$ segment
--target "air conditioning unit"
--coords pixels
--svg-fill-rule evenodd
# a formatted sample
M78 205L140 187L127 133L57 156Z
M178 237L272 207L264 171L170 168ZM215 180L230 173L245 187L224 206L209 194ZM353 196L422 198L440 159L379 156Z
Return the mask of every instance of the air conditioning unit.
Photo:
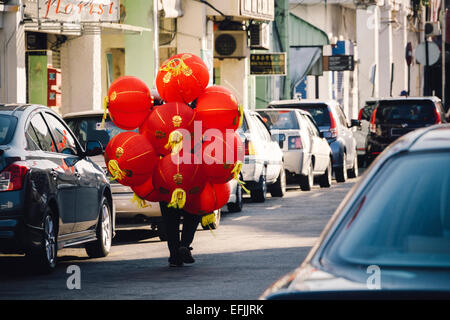
M250 48L253 49L270 49L270 31L269 24L263 23L265 24L254 24L250 26Z
M440 25L440 23L439 22L435 22L427 21L425 24L424 29L425 35L428 36L437 36L441 34Z
M235 58L239 59L246 58L248 55L247 36L245 31L219 30L214 32L214 58L224 59L227 58Z

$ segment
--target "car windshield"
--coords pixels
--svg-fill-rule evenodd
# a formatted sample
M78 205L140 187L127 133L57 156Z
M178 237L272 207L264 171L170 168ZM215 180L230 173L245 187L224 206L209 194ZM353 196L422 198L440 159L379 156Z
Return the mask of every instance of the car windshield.
M325 259L363 265L376 265L412 267L450 267L450 165L450 151L449 152L420 153L404 154L389 160L354 204L342 222L324 255Z
M298 122L294 111L280 110L271 110L269 111L257 111L261 116L263 120L270 129L299 129Z
M384 123L394 123L401 122L420 123L431 124L435 123L436 118L435 111L435 107L432 101L422 100L411 101L381 101L377 109L376 118L377 123L383 124Z
M318 127L329 127L331 124L329 112L328 107L327 105L322 103L318 104L313 104L301 103L303 104L283 105L283 108L295 108L304 110L310 113L315 121ZM279 108L279 106L270 106L272 107Z
M65 120L68 125L82 145L86 144L88 140L96 140L100 142L104 149L111 139L112 138L119 133L126 131L117 127L109 118L105 121L104 130L101 126L102 118L101 116L95 116L93 117L88 117L70 118ZM137 129L132 131L138 132Z
M6 115L0 115L0 145L5 145L9 143L12 138L13 135L16 127L17 122L17 118L12 116Z

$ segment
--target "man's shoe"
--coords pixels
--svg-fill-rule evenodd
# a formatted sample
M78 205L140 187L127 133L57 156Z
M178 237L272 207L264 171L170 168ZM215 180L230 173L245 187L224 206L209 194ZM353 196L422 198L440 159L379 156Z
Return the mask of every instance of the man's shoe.
M192 248L190 247L180 247L178 252L182 262L189 264L190 264L195 262L195 260L192 256L191 252Z
M177 258L170 257L168 261L169 261L169 267L181 267L183 266L183 262L181 258L179 257L175 257Z

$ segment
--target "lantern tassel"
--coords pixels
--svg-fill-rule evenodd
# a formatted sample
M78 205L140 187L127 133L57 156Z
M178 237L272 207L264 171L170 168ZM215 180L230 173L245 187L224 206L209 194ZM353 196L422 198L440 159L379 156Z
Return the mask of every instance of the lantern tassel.
M115 160L110 160L108 163L108 168L112 176L110 179L111 181L114 180L121 180L126 177L126 172L125 172L122 170L120 168L117 161Z
M105 123L107 116L108 103L109 103L108 97L105 97L104 100L104 111L101 124L100 128L103 129L105 129Z
M240 116L239 121L239 127L241 127L243 122L243 105L241 105L243 104L239 105L239 112Z
M215 235L211 227L211 223L212 224L216 222L215 215L214 213L210 213L212 214L208 214L202 217L202 219L201 223L203 227L208 227L214 237L215 237Z
M151 207L151 205L148 205L146 201L140 197L135 193L134 192L132 199L130 199L130 202L135 203L137 203L136 204L138 208L142 208Z
M168 143L165 145L165 149L170 149L172 154L176 154L177 153L182 149L183 136L180 131L174 130L176 131L171 132L168 139Z
M178 188L174 190L172 194L171 201L168 205L169 209L171 206L172 208L181 209L185 206L186 200L186 192L182 189L180 188Z
M248 194L250 194L250 191L244 186L245 184L245 182L241 181L239 178L239 177L243 164L241 161L237 161L232 171L230 172L232 173L234 178L241 186L244 191Z

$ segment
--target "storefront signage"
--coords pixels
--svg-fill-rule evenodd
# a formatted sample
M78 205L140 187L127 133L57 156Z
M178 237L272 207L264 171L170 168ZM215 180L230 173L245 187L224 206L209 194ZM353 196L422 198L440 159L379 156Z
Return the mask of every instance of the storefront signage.
M354 69L354 56L352 55L333 55L331 56L323 56L323 71L348 71L346 70L353 71Z
M25 0L25 14L32 19L60 22L119 22L120 16L120 0L37 0Z
M286 75L286 53L270 53L266 54L250 54L250 75Z

